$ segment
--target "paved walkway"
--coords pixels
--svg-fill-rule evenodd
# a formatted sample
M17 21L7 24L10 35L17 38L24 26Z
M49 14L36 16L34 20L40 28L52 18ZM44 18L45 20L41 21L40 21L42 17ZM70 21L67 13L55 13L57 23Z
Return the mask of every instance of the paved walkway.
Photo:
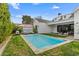
M74 40L74 36L69 36L64 39L66 40Z
M0 56L1 56L7 44L10 40L12 36L9 36L7 40L3 42L0 46Z

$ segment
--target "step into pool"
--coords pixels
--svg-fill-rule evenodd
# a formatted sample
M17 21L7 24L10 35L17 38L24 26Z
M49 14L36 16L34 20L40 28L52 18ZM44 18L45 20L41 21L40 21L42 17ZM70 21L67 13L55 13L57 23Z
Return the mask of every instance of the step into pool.
M23 35L24 38L27 43L33 51L37 54L43 52L52 48L57 45L61 44L62 43L66 41L64 40L52 37L46 35L38 34L29 34L27 35Z

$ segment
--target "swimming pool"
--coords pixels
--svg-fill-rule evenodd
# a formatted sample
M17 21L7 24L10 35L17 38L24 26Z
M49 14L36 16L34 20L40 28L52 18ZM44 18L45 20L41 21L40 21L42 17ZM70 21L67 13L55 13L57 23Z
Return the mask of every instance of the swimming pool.
M23 35L23 36L25 40L35 53L42 52L48 50L48 49L53 47L59 44L64 42L65 40L60 39L51 37L46 35L36 34L31 34L27 35Z

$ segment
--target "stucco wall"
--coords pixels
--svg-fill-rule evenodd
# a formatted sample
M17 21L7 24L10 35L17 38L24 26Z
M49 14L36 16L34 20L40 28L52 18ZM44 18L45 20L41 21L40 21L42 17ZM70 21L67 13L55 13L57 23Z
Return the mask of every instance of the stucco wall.
M34 26L37 25L38 31L38 33L50 33L50 26L49 28L48 24L40 22L39 22L36 20L34 20L33 24Z
M77 9L74 14L74 37L75 39L79 39L79 9Z
M51 25L50 28L51 28L51 32L56 33L57 33L57 25Z
M50 27L45 23L39 23L38 28L38 33L50 33Z
M33 26L38 25L39 25L39 22L36 20L33 21Z

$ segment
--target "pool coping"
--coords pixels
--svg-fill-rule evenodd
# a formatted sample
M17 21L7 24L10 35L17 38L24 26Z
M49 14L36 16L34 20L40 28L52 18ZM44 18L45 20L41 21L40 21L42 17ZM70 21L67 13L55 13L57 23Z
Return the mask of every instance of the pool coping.
M51 46L47 46L43 48L39 49L33 46L28 40L23 37L23 35L21 35L21 36L28 45L32 50L35 54L37 54L42 53L46 51L57 47L61 45L63 45L67 43L69 43L75 40L64 40L66 41L61 43ZM56 38L59 39L64 39L62 38ZM51 38L55 38L57 37L53 37Z

